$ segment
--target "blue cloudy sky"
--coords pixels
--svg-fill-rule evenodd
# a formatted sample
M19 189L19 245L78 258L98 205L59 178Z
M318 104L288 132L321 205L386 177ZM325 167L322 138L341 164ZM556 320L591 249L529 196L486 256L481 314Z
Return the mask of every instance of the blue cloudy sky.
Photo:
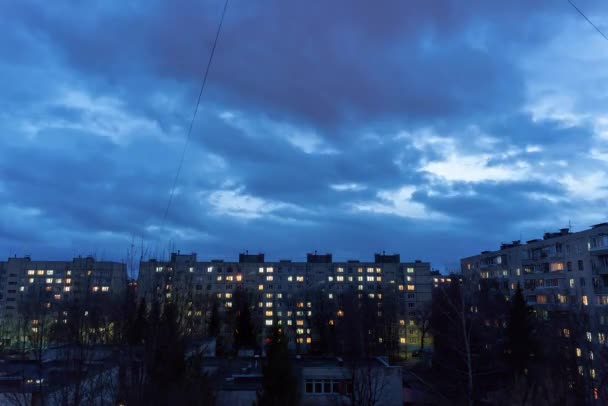
M223 3L218 1L122 1L6 1L0 7L0 255L30 254L36 258L58 258L91 253L103 258L122 259L132 240L158 253L171 246L203 257L233 258L242 250L266 252L268 258L302 258L307 251L331 251L336 259L370 258L375 251L400 252L403 258L430 260L440 268L466 256L513 239L530 239L571 223L576 230L608 219L608 43L565 1L380 1L344 0L301 2L231 0L171 208L164 226L162 220ZM608 32L608 3L580 0L576 4L601 28Z

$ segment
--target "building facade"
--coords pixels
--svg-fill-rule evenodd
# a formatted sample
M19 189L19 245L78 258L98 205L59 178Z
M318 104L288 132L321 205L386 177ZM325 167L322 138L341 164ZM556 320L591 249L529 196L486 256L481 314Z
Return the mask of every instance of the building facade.
M308 254L306 262L297 262L289 260L266 261L263 254L239 254L239 260L234 262L220 260L198 261L196 254L173 253L169 262L153 260L141 262L138 280L138 295L147 302L172 300L189 306L188 317L192 317L192 326L201 326L208 315L211 301L216 299L222 312L229 313L233 306L234 292L239 289L249 294L253 310L253 317L258 325L268 327L278 324L285 327L290 340L290 346L300 352L307 352L319 332L314 330L314 317L320 312L335 311L335 317L329 316L328 323L333 326L334 319L344 317L344 310L339 303L341 297L351 295L374 304L380 317L389 294L396 299L398 317L396 321L399 332L399 346L404 350L412 350L419 345L419 332L415 322L417 310L428 305L431 299L432 281L429 263L419 261L401 262L399 255L376 254L373 262L354 261L334 262L331 254ZM224 336L229 339L230 331L224 331ZM265 336L261 328L259 340ZM377 339L382 342L383 336Z
M33 305L40 305L51 313L56 308L65 303L82 304L90 297L113 297L124 294L127 286L126 266L122 262L98 261L91 257L81 257L75 258L70 261L45 261L33 260L29 257L14 257L0 263L0 321L9 324L17 319L21 308Z
M500 249L495 251L485 251L481 254L461 259L462 275L492 281L506 297L512 297L519 283L527 303L534 308L537 317L548 322L552 336L575 343L574 347L567 350L573 353L567 355L577 359L578 373L586 382L590 382L592 398L598 399L597 383L608 376L601 377L598 365L606 362L599 359L607 345L608 327L608 223L600 223L586 230L574 233L565 227L558 232L545 233L542 239L536 239L525 242L515 241L501 245Z

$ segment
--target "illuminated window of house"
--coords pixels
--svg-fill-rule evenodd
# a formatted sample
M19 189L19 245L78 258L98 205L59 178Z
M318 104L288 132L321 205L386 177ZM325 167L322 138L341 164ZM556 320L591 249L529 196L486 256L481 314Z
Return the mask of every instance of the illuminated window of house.
M398 287L399 291L403 291L404 289L404 285L399 285Z
M339 317L343 317L344 315L343 309L342 311L341 309L337 311L337 316Z
M328 276L328 281L331 282L333 281L333 276Z
M304 321L302 320L297 320L296 323L297 326L302 326L304 325Z
M267 281L273 281L273 275L267 275L266 278Z
M28 270L27 273L27 275L35 275L35 270Z
M46 278L46 283L49 284L53 283L53 278Z
M307 344L311 344L311 337L306 337L306 342Z
M213 271L213 267L211 266L210 265L207 269L207 272L210 273Z
M30 283L34 283L34 278L29 278L28 281Z
M343 273L344 271L342 267L338 267L337 270L338 273Z
M273 273L273 267L267 267L266 270L267 273Z
M259 267L259 273L264 273L264 268L263 267Z
M368 295L368 299L369 298L373 299L375 296L375 294L373 293L369 293Z
M358 285L358 290L363 290L364 289L363 285Z
M344 280L344 276L340 275L336 277L336 281L341 282L345 281Z
M273 316L273 312L272 310L269 310L265 311L265 316L267 317L271 317Z
M267 308L272 307L273 307L273 302L266 302L266 306Z
M405 320L401 319L399 322L400 325L403 326L405 325Z
M288 276L287 280L290 282L294 281L293 280L293 277L292 276Z
M241 274L237 274L236 277L236 281L240 282L241 280L242 282L242 276Z
M592 333L590 332L586 332L586 338L588 342L592 342Z
M297 276L297 278L296 278L298 282L303 282L304 280L304 276Z
M606 336L605 333L598 333L598 342L601 344L605 344L606 340Z
M55 281L56 284L60 284L62 283L62 279L60 278L56 278Z
M333 299L333 293L329 293L328 296L329 299Z
M102 292L108 292L109 290L109 286L103 286L101 289Z
M217 298L220 299L222 298L222 293L217 293Z
M38 276L40 276L44 275L45 271L43 270L38 270L37 273Z
M587 295L583 295L582 298L582 304L586 306L588 305L588 299Z
M372 273L374 272L374 268L372 268L368 267L367 269L367 273Z
M292 320L287 320L287 325L291 326L292 324Z
M348 281L351 282L353 281L353 276L348 276Z
M414 273L414 268L410 267L407 267L407 273Z
M564 270L564 266L563 262L552 262L550 265L550 270L551 272L562 271Z
M156 272L162 272L163 268L164 267L156 267Z
M415 285L407 285L407 290L410 291L414 291L415 289Z
M369 282L373 282L375 281L375 277L373 276L367 276L367 281Z
M65 286L64 289L65 292L69 292L71 291L71 287L69 286Z
M273 324L273 320L271 319L266 319L265 321L265 325L268 326L272 326Z
M232 297L232 293L225 293L225 298L227 299L231 299Z
M537 303L542 304L546 304L547 302L547 300L546 295L537 295Z
M235 278L231 275L227 276L226 277L226 281L233 281L233 278Z
M376 279L377 282L381 282L382 281L382 277L381 276L377 276Z
M262 291L264 288L265 287L261 284L259 285L258 286L258 290Z

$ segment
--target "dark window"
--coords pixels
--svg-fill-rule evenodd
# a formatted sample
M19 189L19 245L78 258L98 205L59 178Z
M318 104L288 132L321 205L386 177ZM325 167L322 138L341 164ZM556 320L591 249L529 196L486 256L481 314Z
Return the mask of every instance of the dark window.
M333 392L336 393L340 393L340 385L339 381L333 381Z
M578 269L579 271L583 271L584 269L584 265L582 260L578 260Z
M585 287L585 280L584 278L580 278L580 285L581 287Z
M316 381L314 387L315 385L315 393L322 393L322 383L320 381Z
M313 393L313 383L310 381L306 381L306 393Z
M567 271L570 271L568 272L572 271L572 264L569 260L567 263Z
M331 381L329 380L324 380L324 392L326 393L330 393L332 392L331 387Z

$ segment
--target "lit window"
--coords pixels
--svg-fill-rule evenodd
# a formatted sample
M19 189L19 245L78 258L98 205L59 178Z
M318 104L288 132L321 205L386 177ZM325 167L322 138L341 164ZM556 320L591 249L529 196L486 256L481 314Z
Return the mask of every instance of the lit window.
M263 267L259 267L259 273L264 273L264 268Z
M27 275L35 275L35 270L28 270L27 273Z
M217 293L217 298L220 299L222 298L222 293Z
M265 316L267 317L271 317L273 316L273 312L272 310L269 310L265 311Z
M382 281L382 277L381 276L377 276L376 279L377 282L381 282Z
M341 309L337 311L337 316L339 317L343 317L344 315L343 309L342 311Z
M333 281L333 276L328 276L328 281L331 282Z
M52 270L47 270L46 274L49 275L53 275L54 273L54 271Z
M303 282L304 280L304 276L297 276L297 282Z
M38 276L44 275L45 271L43 270L38 270L37 273Z
M588 299L587 295L583 295L582 298L582 304L586 306L588 305Z
M336 281L341 282L345 281L344 280L344 276L340 275L336 277Z
M272 326L273 324L273 320L271 319L266 319L265 321L265 325L268 326Z
M23 287L22 285L19 289L20 292L23 292L25 289L24 285Z
M329 293L328 296L329 299L333 299L333 293Z
M403 291L404 290L404 286L403 285L399 285L398 287L399 291Z
M307 337L306 339L306 343L309 344L311 344L311 337Z
M414 291L415 289L415 285L407 285L407 290L410 291Z
M302 320L297 320L296 323L297 326L302 326L304 325L304 321Z
M401 344L405 344L406 342L406 338L404 337L400 337L400 342Z
M598 342L601 344L605 344L606 340L606 336L605 333L598 333Z
M361 282L363 281L363 276L358 276L357 279L360 283Z
M374 272L374 268L372 268L368 267L367 269L367 273L372 273Z
M227 299L231 299L232 297L232 293L225 293L225 298Z
M59 294L55 294L54 297L55 300L59 300L61 299L61 295Z
M65 286L64 289L65 292L69 292L71 291L71 287L69 286Z
M292 324L292 320L287 320L287 323L290 327Z
M104 286L101 288L102 292L107 292L109 291L109 287L108 286Z
M46 278L46 283L48 284L52 284L53 282L53 278Z
M210 273L213 271L213 267L211 266L210 265L207 269L207 272Z
M299 335L303 335L304 333L304 329L302 328L297 328L296 330L296 334Z
M362 273L363 272L363 268L358 268L357 271L358 273Z
M189 272L192 272L190 273L194 272L194 268L193 267L189 267Z
M368 296L369 298L373 299L375 296L375 294L373 293L369 293Z
M66 284L71 284L71 278L66 278L65 281Z
M407 273L414 273L414 268L410 267L407 268Z
M278 299L282 299L282 293L277 293L277 297Z
M30 283L34 283L34 278L29 278L28 281Z
M241 280L242 282L242 276L241 274L237 274L236 277L236 281L240 282Z
M363 285L358 285L358 290L363 290L364 286L363 288Z
M267 275L266 278L267 281L273 281L273 275Z
M591 368L593 369L590 369L590 374L593 379L597 378L596 377L596 374L595 369Z
M367 281L369 282L373 282L375 281L375 277L373 276L367 276Z
M408 275L407 277L406 275L406 281L410 282L411 280L412 282L412 277Z
M62 283L62 279L60 278L56 278L55 281L55 283L60 284Z
M70 276L71 274L71 270L67 270L66 273L66 275Z
M576 348L576 355L577 357L581 357L582 353L581 349L580 348Z
M343 273L344 271L342 267L338 267L337 270L338 273Z
M232 307L232 303L231 301L227 301L226 303L225 301L225 307L230 308Z
M266 307L273 307L273 302L266 302Z
M586 332L586 338L588 342L591 342L592 340L592 336L591 332Z
M273 273L273 267L267 267L266 270L267 273Z
M258 290L262 291L264 288L264 287L261 283L258 287Z
M235 278L231 275L227 276L226 277L226 281L233 281L233 278Z
M348 279L349 282L352 282L353 280L353 276L349 276Z
M99 287L97 286L93 286L92 289L93 292L97 292L99 289Z
M161 266L155 268L156 272L162 272L163 268L164 267L159 267Z
M400 325L403 326L405 325L405 320L401 319L399 322Z
M222 281L222 276L220 275L217 276L217 281Z
M293 280L293 277L292 276L288 276L287 280L290 282L294 281Z

